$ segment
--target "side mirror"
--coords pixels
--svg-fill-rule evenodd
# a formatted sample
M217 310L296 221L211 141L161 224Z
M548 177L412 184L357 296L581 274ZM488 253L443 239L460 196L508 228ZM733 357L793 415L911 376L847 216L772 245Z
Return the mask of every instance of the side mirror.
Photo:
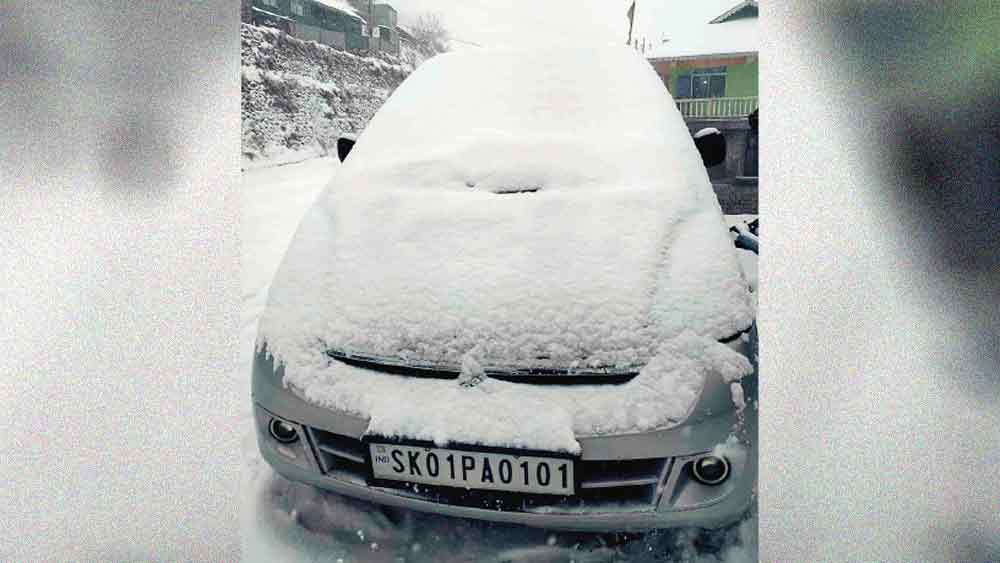
M702 158L705 167L710 167L715 166L725 161L726 155L726 143L725 138L717 128L709 127L700 130L694 134L693 138L696 146Z
M344 161L352 149L356 141L351 139L342 137L337 139L337 151L339 160L342 162Z

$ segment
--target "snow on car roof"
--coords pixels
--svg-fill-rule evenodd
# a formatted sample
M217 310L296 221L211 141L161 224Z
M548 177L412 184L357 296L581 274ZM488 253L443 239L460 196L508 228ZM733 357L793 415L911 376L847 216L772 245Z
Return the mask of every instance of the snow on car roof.
M722 365L739 373L747 366L731 358L719 363L718 341L748 327L753 317L750 296L717 201L686 126L663 85L645 60L626 48L511 52L470 51L431 59L404 82L372 120L332 182L304 218L271 287L268 306L261 319L259 343L286 366L285 383L309 401L371 417L372 431L441 441L448 439L574 451L573 433L635 430L668 425L683 418L693 405L706 374ZM491 381L474 388L359 370L330 359L328 351L425 364L569 368L618 368L640 372L635 379L614 389L545 391L544 387ZM482 424L469 426L458 416L431 413L474 413ZM504 421L538 420L534 430ZM501 193L515 188L535 189L526 193Z
M344 167L345 176L364 176L363 190L402 185L439 190L468 191L470 185L483 191L521 186L562 189L641 183L653 178L676 176L688 169L682 164L693 151L689 138L676 134L683 123L660 79L645 60L625 47L615 48L554 48L528 51L476 49L439 55L424 64L400 86L370 122Z

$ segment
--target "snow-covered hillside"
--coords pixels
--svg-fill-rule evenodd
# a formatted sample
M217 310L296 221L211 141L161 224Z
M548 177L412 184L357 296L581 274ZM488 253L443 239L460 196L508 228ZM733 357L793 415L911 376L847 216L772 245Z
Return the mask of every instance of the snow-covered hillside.
M241 108L243 168L251 168L298 161L328 154L339 135L359 133L390 94L422 60L421 56L407 49L398 58L384 54L360 56L313 42L296 39L273 29L241 24L242 98Z

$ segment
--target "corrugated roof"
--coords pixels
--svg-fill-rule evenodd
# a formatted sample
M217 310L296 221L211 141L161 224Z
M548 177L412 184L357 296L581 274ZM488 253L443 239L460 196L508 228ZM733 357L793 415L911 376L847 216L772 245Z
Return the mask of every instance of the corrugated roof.
M757 53L759 47L757 18L747 18L716 24L705 24L694 26L682 33L676 33L665 43L658 45L644 54L649 59L668 58L699 57L697 56Z
M273 18L281 20L290 21L295 21L290 18L282 15L281 15L262 9L255 7L251 7L251 11L262 13Z
M709 22L710 23L722 23L744 10L750 9L755 10L758 8L758 3L754 0L746 0L741 2Z
M345 0L314 0L315 2L347 14L358 19L363 19L361 15Z
M691 5L684 5L683 9L665 9L656 13L657 21L651 26L659 33L659 37L669 39L646 50L645 56L650 59L686 58L756 53L759 47L757 17L740 18L726 21L726 18L749 6L756 7L758 3L754 1L735 2L731 0L707 0ZM713 21L721 21L721 23L709 23Z

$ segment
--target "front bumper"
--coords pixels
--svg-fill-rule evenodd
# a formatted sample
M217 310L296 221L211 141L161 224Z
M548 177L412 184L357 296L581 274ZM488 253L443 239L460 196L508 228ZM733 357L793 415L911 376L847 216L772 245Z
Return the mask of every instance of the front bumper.
M634 531L683 526L711 528L724 526L738 520L750 506L756 485L757 466L756 437L756 404L745 408L739 446L728 453L733 473L725 483L715 486L702 485L691 478L690 464L700 455L726 440L736 422L734 412L697 419L671 429L626 435L578 437L582 450L577 463L578 472L591 474L586 489L581 488L571 497L466 491L424 486L382 486L371 482L363 438L368 420L308 404L282 386L283 369L261 352L254 362L253 393L258 445L264 459L284 478L374 503L451 516L563 530L588 531ZM273 417L296 425L300 439L293 444L281 444L272 438L267 427Z

